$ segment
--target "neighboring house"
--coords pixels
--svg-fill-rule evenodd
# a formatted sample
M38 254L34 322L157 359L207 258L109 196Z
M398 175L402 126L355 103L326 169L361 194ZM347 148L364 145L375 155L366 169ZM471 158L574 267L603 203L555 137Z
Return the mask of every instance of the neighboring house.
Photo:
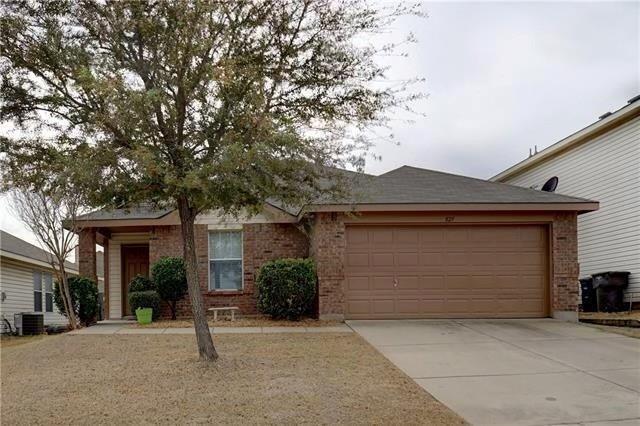
M14 327L14 314L20 312L36 312L43 313L45 325L63 325L67 323L66 318L59 313L53 302L53 283L56 277L49 262L49 254L40 248L10 234L0 230L0 318L5 317ZM66 263L66 269L72 275L78 275L78 264ZM100 251L97 255L97 271L103 271L102 254ZM102 277L99 284L104 287Z
M631 271L630 288L640 292L640 96L630 100L626 106L614 112L603 115L600 120L552 145L495 176L491 180L525 187L540 186L555 175L559 180L556 193L599 200L601 208L596 212L578 217L578 255L581 277L603 271Z
M554 317L572 320L577 319L578 279L576 215L598 209L598 202L405 166L379 176L346 173L355 189L352 199L341 201L318 201L299 208L285 208L274 202L266 205L261 215L236 220L211 213L198 216L196 223L196 241L200 286L206 306L238 306L243 314L256 314L256 273L263 262L277 258L310 257L315 260L318 279L318 310L321 318L466 318ZM148 274L149 266L164 256L182 256L181 233L177 211L140 208L98 211L81 217L79 268L82 275L95 277L95 243L105 247L105 299L107 318L116 319L130 314L127 304L127 284L137 274ZM190 316L189 302L187 297L179 303L179 315Z

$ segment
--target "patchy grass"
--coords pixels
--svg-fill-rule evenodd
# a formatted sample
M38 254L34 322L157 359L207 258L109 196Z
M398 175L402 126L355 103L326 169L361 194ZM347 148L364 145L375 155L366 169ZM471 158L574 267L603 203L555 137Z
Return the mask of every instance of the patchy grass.
M298 321L280 320L276 320L266 317L244 318L237 318L232 322L229 318L223 317L214 322L211 318L208 322L210 327L313 327L330 326L338 324L338 321L319 320L308 318L304 318ZM159 320L147 325L141 325L137 323L132 323L129 327L138 328L190 328L194 326L192 320Z
M5 348L13 347L35 342L52 337L45 334L40 335L18 336L6 335L2 334L4 335L0 335L0 348L4 349Z
M221 359L213 364L198 362L195 350L195 337L185 335L104 335L65 335L3 350L1 360L2 405L0 413L4 424L189 424L196 423L243 424L464 424L463 420L428 394L356 334L321 334L221 335L215 339Z

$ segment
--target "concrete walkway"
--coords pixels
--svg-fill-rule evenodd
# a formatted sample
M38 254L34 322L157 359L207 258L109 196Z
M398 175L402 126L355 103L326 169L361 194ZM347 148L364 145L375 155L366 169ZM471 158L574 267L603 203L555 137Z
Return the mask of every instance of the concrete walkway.
M67 333L73 335L108 335L141 334L145 335L158 334L195 334L194 327L184 328L137 328L131 327L134 321L105 321L89 327ZM264 334L279 333L315 333L330 332L332 333L353 332L351 328L344 324L338 324L334 326L314 327L212 327L210 329L213 334L253 334L260 333Z
M619 426L640 424L640 340L606 332L590 327L547 319L534 320L449 320L359 321L348 321L349 325L428 392L473 424L484 425L503 425L610 424Z

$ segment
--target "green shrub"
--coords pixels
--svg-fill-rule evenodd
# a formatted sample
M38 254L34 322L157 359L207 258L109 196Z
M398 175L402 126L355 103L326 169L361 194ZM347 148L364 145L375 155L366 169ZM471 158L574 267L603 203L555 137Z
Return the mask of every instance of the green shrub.
M136 315L135 314L136 309L141 308L153 308L153 320L159 318L161 311L161 301L159 296L157 292L153 290L148 290L146 291L138 291L129 293L128 298L131 310L132 315Z
M172 319L176 320L176 309L177 301L183 298L187 292L187 282L184 262L182 258L174 257L163 257L156 262L152 267L152 279L155 285L160 298L169 304L171 311Z
M79 321L86 326L94 322L99 309L98 296L98 287L94 281L86 277L69 277L68 280L69 289L74 311ZM67 317L61 293L59 283L54 283L54 302L59 312Z
M286 318L292 320L296 320L311 310L316 290L316 276L314 264L311 259L281 259L266 263L260 268L256 282L258 290L258 309L263 313L270 315L275 318Z
M155 286L153 282L148 278L141 275L137 275L129 282L129 292L135 292L155 290Z

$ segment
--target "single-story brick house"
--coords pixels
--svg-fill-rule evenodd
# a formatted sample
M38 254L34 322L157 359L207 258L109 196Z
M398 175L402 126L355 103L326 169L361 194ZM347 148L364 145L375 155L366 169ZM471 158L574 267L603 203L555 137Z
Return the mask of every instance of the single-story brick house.
M500 318L553 317L570 320L577 318L579 272L576 229L577 215L597 210L598 202L440 172L405 166L378 176L353 174L359 192L344 202L320 201L297 208L286 208L274 203L267 203L262 214L241 219L220 216L214 213L201 215L196 222L196 244L201 288L206 306L238 306L243 314L256 314L255 276L262 263L276 258L311 257L316 261L318 281L318 310L321 318ZM82 217L79 268L82 275L95 277L96 243L105 247L105 297L107 318L116 319L127 315L127 284L135 274L148 274L150 266L162 256L182 256L179 219L175 210L130 209L97 211ZM179 314L186 317L191 313L186 299L179 303Z

